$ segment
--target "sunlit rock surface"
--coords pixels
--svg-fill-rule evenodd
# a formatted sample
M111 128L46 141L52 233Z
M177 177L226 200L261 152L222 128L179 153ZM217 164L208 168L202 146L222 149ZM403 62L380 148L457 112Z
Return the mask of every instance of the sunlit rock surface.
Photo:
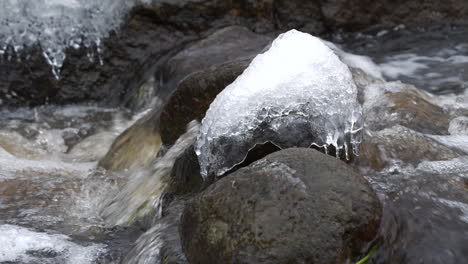
M196 149L203 175L221 175L242 161L250 149L256 145L269 141L283 148L296 146L307 147L314 145L327 149L333 147L346 154L347 159L352 154L350 149L356 149L359 139L361 109L357 101L357 90L348 67L319 39L307 34L293 30L279 36L272 44L269 50L255 58L247 69L230 85L220 93L211 105L202 123L201 131L196 144Z

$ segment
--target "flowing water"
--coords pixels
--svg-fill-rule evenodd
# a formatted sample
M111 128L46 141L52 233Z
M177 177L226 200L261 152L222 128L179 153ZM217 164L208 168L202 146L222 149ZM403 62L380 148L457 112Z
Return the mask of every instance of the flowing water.
M177 220L180 204L171 205L176 212L169 217L160 218L162 212L153 209L159 207L167 178L176 158L193 143L198 132L198 124L192 124L177 143L148 167L117 173L110 173L96 169L97 161L106 153L114 138L141 116L131 114L121 109L110 109L87 105L49 106L33 108L0 109L0 263L140 263L157 263L167 242L173 251L165 249L165 254L179 261L185 261L177 237ZM394 159L381 173L361 167L362 174L369 180L384 204L384 216L376 255L371 258L370 263L468 263L468 121L468 71L468 33L466 29L446 26L428 29L411 29L400 26L392 29L376 30L358 34L332 36L332 41L355 53L370 56L378 65L372 72L389 80L400 80L434 93L433 101L451 113L450 135L428 135L440 143L466 154L448 161L422 161L418 164L406 164ZM52 66L60 68L64 46L51 46L49 58ZM7 24L0 22L0 31L16 37L1 45L20 43L28 39L28 34L1 29ZM124 227L119 226L147 214L154 215L147 227L136 226ZM81 21L84 10L73 9L78 15L66 19ZM24 5L17 12L35 12ZM68 8L81 1L70 1ZM99 34L94 41L106 36ZM54 24L57 30L66 31L58 26ZM51 10L61 9L55 5ZM17 2L8 0L9 5Z

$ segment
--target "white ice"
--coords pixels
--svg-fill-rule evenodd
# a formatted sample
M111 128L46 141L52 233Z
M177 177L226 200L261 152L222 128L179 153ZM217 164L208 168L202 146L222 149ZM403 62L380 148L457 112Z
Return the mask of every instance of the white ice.
M203 121L196 145L196 151L201 165L202 175L221 175L243 160L250 149L256 145L269 141L282 148L297 146L307 147L313 144L324 147L332 145L348 153L352 144L356 150L359 139L356 132L361 129L361 108L357 101L357 90L348 67L342 62L334 52L318 38L295 30L292 30L279 36L272 44L269 50L257 56L243 74L221 92L211 105ZM346 133L351 135L351 145L344 142Z
M65 49L69 47L76 48L83 46L99 52L101 41L108 36L109 32L118 28L129 10L136 4L148 2L148 0L2 0L0 11L0 55L7 52L9 46L16 52L20 52L23 48L39 44L44 56L53 68L53 72L57 77L65 59Z

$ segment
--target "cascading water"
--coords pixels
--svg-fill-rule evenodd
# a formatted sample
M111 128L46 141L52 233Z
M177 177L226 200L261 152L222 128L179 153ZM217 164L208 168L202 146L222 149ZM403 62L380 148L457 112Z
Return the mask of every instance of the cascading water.
M104 208L101 214L110 226L130 224L139 218L152 213L157 219L161 208L162 197L170 180L170 175L176 159L194 143L199 131L199 123L193 120L187 127L187 132L181 136L171 148L160 158L155 161L148 167L129 172L127 177L130 178L129 182L125 185L119 193L114 196L110 196L110 200L104 203Z

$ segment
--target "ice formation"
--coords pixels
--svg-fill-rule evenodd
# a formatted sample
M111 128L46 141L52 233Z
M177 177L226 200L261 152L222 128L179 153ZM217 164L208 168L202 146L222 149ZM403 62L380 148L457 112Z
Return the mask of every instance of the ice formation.
M307 147L314 145L327 149L331 146L347 154L348 159L352 149L356 152L360 139L360 131L362 127L361 108L357 101L357 90L348 67L342 63L335 53L318 38L295 30L292 30L279 36L272 44L269 50L257 56L243 74L221 92L211 105L203 121L196 145L196 150L200 163L203 176L212 175L220 176L238 164L242 162L249 150L255 146L269 141L281 148L294 147Z
M40 44L44 57L51 66L57 79L61 67L65 59L65 49L69 47L78 48L83 45L91 52L89 56L93 59L92 50L100 52L100 44L102 39L107 37L110 31L118 28L123 18L131 7L141 2L147 2L150 0L2 0L2 6L0 10L0 56L6 53L10 60L13 53L17 53L25 48Z

